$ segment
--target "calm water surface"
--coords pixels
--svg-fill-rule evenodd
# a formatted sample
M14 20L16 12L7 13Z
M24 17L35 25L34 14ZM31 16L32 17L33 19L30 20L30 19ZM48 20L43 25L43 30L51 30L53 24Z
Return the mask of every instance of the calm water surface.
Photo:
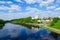
M57 39L56 39L50 34L51 32L45 29L41 29L37 30L34 28L30 29L26 27L19 25L8 23L7 22L1 31L0 29L0 40L56 40L60 40L60 35L58 35Z

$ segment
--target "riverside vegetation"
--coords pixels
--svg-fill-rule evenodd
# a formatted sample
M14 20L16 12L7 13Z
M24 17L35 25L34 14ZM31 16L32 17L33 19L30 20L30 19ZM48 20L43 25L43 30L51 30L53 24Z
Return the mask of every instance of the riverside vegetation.
M0 19L0 29L2 29L6 22L6 21Z
M16 24L25 26L29 28L33 27L37 27L36 24L38 24L37 20L41 20L41 18L36 19L32 19L32 17L28 17L24 18L16 19L8 21L0 20L0 29L4 27L3 26L6 24L4 23L10 22ZM60 31L60 18L56 17L52 18L53 20L53 21L48 23L47 26L47 27L56 28L54 29L59 29ZM35 25L30 25L30 24L34 24ZM43 19L45 20L44 17ZM48 19L49 19L49 18L48 17Z
M32 17L25 17L27 18L23 18L11 20L11 23L17 24L21 25L26 26L29 28L33 27L31 26L36 27L36 24L38 24L37 20L39 19L33 19L32 21ZM33 24L35 25L30 25L30 23Z
M10 21L13 23L21 25L25 25L31 27L33 25L29 25L29 23L36 24L34 25L38 24L37 20L42 20L40 18L38 19L32 19L32 17L25 17L27 18L23 18L12 20ZM55 28L60 30L60 18L56 17L52 18L53 20L53 21L48 23L47 26L50 27ZM45 20L44 17L43 19ZM49 17L48 19L50 19ZM35 25L34 27L36 27Z
M57 17L53 18L53 21L47 25L50 27L52 27L60 30L60 18Z
M0 18L0 28L1 30L4 26L6 22L7 23L8 22L9 24L9 22L15 24L21 25L25 26L29 28L33 27L38 27L36 26L35 25L40 23L37 22L37 20L41 20L41 18L37 19L32 19L32 17L26 17L26 18L14 19L9 21L8 19L8 21L2 20ZM51 27L52 28L59 29L60 31L60 18L56 17L52 18L53 20L53 21L48 23L47 28ZM52 32L50 33L56 38L58 35L58 33ZM29 25L31 24L29 23L34 24L34 26L33 25ZM43 19L45 20L44 17ZM50 19L49 17L48 19ZM54 30L53 29L53 31L54 31ZM59 34L60 34L60 33L59 32Z

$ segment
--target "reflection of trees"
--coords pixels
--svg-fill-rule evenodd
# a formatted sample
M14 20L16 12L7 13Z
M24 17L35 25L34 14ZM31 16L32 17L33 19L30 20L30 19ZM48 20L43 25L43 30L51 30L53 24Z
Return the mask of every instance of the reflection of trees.
M51 34L56 40L59 34L52 32L51 33Z

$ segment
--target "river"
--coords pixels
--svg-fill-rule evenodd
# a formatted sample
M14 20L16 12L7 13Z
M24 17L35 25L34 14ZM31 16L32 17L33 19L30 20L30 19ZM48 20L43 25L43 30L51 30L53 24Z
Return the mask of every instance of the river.
M14 24L10 23L6 23L4 27L2 27L4 28L0 30L0 40L56 40L60 40L60 35L58 35L57 39L56 39L52 36L50 31L47 30L42 28L37 30L34 28L32 28L30 29L24 26Z

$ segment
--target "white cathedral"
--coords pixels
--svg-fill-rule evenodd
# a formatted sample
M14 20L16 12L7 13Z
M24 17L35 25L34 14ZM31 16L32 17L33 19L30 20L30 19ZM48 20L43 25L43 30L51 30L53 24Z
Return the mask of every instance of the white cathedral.
M32 19L38 19L39 17L38 13L35 17L32 17Z
M38 19L37 22L41 22L41 20L39 20L39 14L38 14L34 17L31 18L34 19Z

